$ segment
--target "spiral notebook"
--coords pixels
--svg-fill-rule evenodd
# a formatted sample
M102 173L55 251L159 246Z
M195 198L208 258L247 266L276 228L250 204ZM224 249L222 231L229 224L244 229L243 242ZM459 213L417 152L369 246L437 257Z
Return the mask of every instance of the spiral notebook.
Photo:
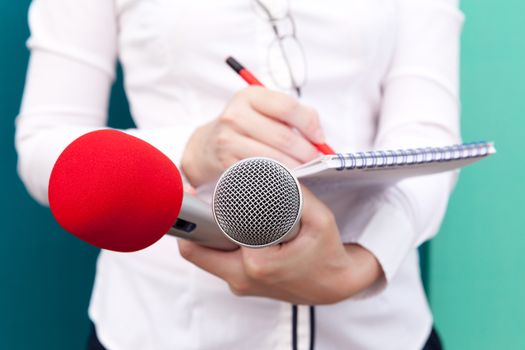
M434 174L458 169L478 161L495 153L495 148L493 142L477 142L441 147L431 147L423 148L347 153L339 153L335 155L326 155L298 167L292 171L302 184L311 185L320 183L337 182L354 183L360 185L367 184L382 184L394 183L405 178L417 176Z

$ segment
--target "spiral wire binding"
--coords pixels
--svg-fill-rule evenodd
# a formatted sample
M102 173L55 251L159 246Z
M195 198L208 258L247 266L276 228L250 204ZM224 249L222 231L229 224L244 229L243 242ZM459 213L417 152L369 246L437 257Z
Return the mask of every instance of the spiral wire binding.
M483 141L484 142L475 142L442 147L413 148L404 150L403 149L382 151L383 150L375 151L352 153L337 153L336 156L340 162L340 166L335 169L339 171L359 169L359 170L376 168L401 167L407 165L418 165L427 163L455 161L456 160L483 157L488 155L491 144Z

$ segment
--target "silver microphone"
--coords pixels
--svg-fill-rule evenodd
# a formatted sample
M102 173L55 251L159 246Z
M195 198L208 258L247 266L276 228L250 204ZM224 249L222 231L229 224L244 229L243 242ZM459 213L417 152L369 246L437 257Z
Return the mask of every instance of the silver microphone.
M210 205L187 193L184 193L183 202L177 220L167 233L167 234L195 242L201 245L212 248L224 250L233 250L239 247L227 238L226 238L215 222Z
M293 238L299 231L303 200L302 192L298 181L292 173L283 165L276 161L266 158L248 158L233 165L221 176L215 188L212 205L216 223L224 235L236 244L253 248L260 248L284 242Z

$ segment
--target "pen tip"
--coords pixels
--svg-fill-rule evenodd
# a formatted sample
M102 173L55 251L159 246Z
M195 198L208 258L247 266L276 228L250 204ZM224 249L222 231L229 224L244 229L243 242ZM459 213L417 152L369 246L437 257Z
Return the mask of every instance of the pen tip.
M236 60L236 59L231 56L228 56L226 59L226 63L234 70L238 73L241 73L239 72L245 68Z

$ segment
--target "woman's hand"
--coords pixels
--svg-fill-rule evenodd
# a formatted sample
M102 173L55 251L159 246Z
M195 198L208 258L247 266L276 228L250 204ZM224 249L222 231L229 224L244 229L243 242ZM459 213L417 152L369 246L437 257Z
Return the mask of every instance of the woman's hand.
M318 156L318 152L311 142L322 143L324 139L317 112L313 109L299 103L297 99L285 94L260 87L247 87L236 94L230 101L220 116L216 119L198 128L190 138L186 146L181 163L182 169L192 185L196 187L217 178L230 166L239 160L249 157L258 156L268 157L281 162L291 168L313 159Z
M371 285L381 277L382 271L378 262L370 252L358 245L343 245L332 212L308 190L303 187L304 201L300 232L292 241L283 244L261 249L242 248L232 252L224 252L203 247L187 241L179 240L179 248L182 256L194 264L226 281L235 295L242 296L258 296L276 299L298 304L330 304L346 299Z

